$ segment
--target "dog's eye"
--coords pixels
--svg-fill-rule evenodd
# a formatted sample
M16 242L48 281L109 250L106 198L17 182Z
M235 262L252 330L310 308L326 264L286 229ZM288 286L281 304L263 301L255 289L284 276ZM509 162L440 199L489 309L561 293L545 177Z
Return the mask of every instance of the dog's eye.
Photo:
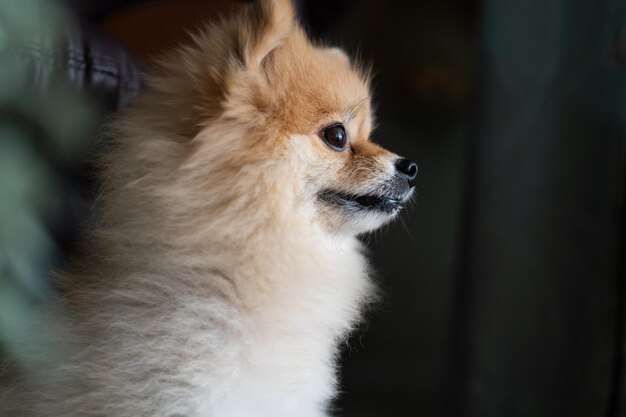
M320 137L325 141L328 146L337 151L342 151L346 146L348 142L347 134L343 125L339 123L328 126L320 132Z

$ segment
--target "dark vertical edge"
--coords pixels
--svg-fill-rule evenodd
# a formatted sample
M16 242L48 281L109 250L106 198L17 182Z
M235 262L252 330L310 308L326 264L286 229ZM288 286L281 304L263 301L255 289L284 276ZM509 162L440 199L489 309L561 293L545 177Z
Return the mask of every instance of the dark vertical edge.
M625 367L626 345L626 131L622 135L620 167L621 171L621 177L618 181L619 187L618 191L619 201L619 207L618 218L621 223L618 230L622 231L616 252L616 259L622 259L617 266L616 281L615 285L616 297L614 341L612 364L612 373L610 377L610 389L605 417L626 417L626 410L622 409L626 403L626 371Z
M470 104L472 107L468 114L470 118L468 140L466 148L466 175L464 180L463 205L458 235L457 254L451 301L452 308L448 332L447 394L444 403L444 415L451 417L462 417L470 415L469 404L469 397L471 329L471 312L474 289L474 278L472 273L473 239L477 231L477 215L479 202L484 191L479 184L487 142L485 135L484 112L486 106L485 89L488 78L487 69L485 65L487 53L484 38L484 11L486 6L484 0L476 3L475 18L477 30L477 50L474 68L475 80Z

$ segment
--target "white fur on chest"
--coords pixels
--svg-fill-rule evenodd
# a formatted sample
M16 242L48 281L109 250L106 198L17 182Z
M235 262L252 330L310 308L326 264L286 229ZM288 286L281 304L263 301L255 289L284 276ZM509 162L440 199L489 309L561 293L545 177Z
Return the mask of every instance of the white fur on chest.
M369 289L364 260L351 241L340 247L333 242L316 252L303 253L297 258L269 259L262 268L256 267L263 274L250 283L251 277L236 276L238 297L243 299L241 305L234 306L217 299L203 299L181 288L181 294L192 294L177 301L183 306L163 323L163 330L172 345L162 351L170 358L170 352L182 352L182 364L175 365L174 380L189 383L184 415L231 417L294 417L316 417L326 415L326 408L336 389L335 360L337 345L357 319L363 301ZM178 390L177 384L163 384L162 390ZM163 317L153 324L158 328ZM158 353L152 360L159 362ZM272 282L266 286L257 282Z
M118 277L114 284L85 289L81 297L89 302L81 313L70 320L69 333L64 338L74 346L70 355L48 367L33 367L22 403L29 408L24 414L40 417L98 415L122 417L149 416L158 417L319 417L327 415L327 407L336 390L335 360L338 345L358 318L371 286L366 275L366 264L356 240L332 241L294 238L284 251L273 249L276 255L251 258L226 259L220 254L220 275L215 268L218 258L155 255L147 259L150 267L137 266L134 273Z

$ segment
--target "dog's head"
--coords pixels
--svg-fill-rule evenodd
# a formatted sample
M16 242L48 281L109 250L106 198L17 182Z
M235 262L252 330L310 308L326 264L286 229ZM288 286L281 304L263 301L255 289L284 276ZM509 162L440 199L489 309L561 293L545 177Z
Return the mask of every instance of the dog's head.
M210 27L195 37L195 44L164 61L165 77L153 79L153 86L164 93L180 94L192 101L169 107L167 117L178 120L175 128L192 136L192 153L186 165L219 174L220 190L211 190L211 194L232 195L228 201L240 201L236 193L244 193L255 198L253 205L267 203L301 213L328 231L355 234L375 229L395 216L411 195L418 168L415 163L386 150L370 141L373 122L372 106L366 72L352 64L347 55L339 49L312 44L297 24L290 0L256 0L240 15ZM182 71L192 75L193 84L184 88L171 80ZM171 104L172 100L165 96L157 99ZM184 123L191 120L197 121L190 125Z

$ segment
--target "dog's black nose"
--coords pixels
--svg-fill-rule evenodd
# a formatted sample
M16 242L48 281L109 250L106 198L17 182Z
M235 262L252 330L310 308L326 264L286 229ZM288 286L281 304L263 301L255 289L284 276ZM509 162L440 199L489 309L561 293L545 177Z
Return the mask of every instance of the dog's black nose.
M410 186L412 187L415 185L415 181L418 171L418 165L413 161L403 158L399 158L401 159L396 160L395 165L397 171L405 175L407 179Z

